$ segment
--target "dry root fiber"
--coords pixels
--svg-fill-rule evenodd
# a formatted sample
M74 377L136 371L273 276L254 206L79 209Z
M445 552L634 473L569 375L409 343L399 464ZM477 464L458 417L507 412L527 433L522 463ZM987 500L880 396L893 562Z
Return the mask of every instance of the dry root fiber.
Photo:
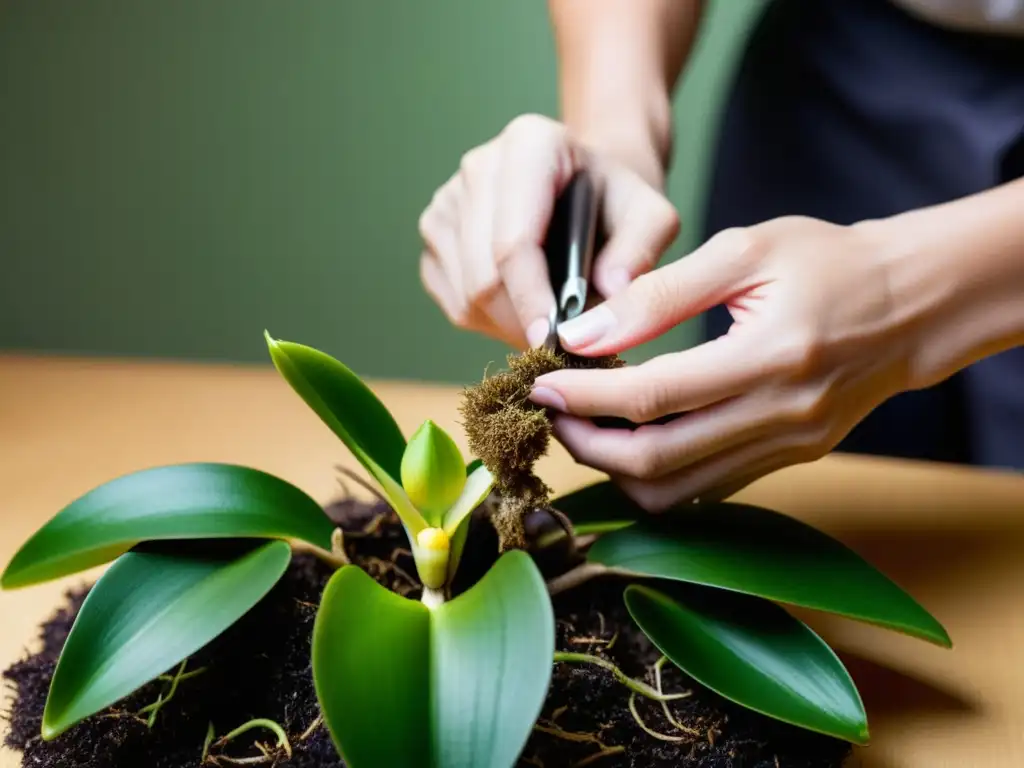
M541 348L507 356L508 369L484 378L480 383L466 390L460 409L471 452L478 456L494 475L501 502L491 518L498 533L501 550L525 547L524 517L533 509L547 506L551 490L534 472L534 465L547 451L551 435L551 422L545 410L528 399L534 381L541 375L564 368L611 368L625 365L618 357L583 358Z

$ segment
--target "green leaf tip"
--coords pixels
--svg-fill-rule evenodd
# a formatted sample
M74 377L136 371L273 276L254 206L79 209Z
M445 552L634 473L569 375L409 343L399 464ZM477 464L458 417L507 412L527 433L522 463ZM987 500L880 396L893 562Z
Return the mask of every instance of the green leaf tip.
M664 590L636 584L628 586L623 594L626 606L636 623L662 653L686 674L721 696L765 716L862 746L870 741L865 707L855 684L836 654L814 631L772 602L742 594L692 585L664 583Z
M402 485L410 500L424 515L430 524L437 526L442 524L443 516L459 497L467 480L464 461L459 448L447 432L428 419L417 430L409 440L401 460L401 477Z
M268 334L268 345L272 360L279 373L331 431L335 434L378 483L386 499L398 515L411 537L429 525L409 499L401 484L401 462L407 443L392 414L360 377L338 360L316 349L292 342L271 340Z

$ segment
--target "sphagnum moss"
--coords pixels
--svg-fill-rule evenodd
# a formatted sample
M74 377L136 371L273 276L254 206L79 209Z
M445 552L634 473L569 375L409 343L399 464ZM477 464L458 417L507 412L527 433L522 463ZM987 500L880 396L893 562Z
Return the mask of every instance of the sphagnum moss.
M488 376L465 392L460 411L471 451L485 464L495 477L495 487L501 498L501 503L492 515L492 522L498 534L500 549L526 548L524 519L533 509L547 507L552 490L533 472L536 462L547 453L551 436L551 422L545 409L528 400L533 382L541 375L565 368L610 368L625 365L618 357L585 358L541 348L507 356L507 370Z

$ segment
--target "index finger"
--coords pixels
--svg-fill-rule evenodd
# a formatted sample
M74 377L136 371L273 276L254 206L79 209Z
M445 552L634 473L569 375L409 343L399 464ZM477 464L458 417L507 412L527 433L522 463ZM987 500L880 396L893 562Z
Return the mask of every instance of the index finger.
M767 370L749 343L730 336L724 336L683 351L659 356L639 365L608 369L566 369L542 375L535 380L530 398L533 402L577 416L588 417L608 416L619 417L641 424L672 414L694 410L744 394L764 380Z

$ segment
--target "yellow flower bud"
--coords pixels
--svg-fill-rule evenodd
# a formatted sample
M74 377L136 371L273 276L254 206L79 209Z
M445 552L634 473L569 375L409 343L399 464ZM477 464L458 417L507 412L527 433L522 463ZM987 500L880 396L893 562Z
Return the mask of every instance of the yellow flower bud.
M417 534L413 543L413 554L420 579L426 587L434 589L442 588L447 578L450 549L450 540L445 531L439 528L430 527L422 530Z
M424 516L431 525L439 526L445 513L459 497L466 482L466 470L463 458L456 444L446 432L428 419L409 440L401 461L401 476L402 484L411 502Z
M420 547L425 550L436 551L448 551L450 542L448 536L443 529L430 527L422 530L417 534L417 542Z

